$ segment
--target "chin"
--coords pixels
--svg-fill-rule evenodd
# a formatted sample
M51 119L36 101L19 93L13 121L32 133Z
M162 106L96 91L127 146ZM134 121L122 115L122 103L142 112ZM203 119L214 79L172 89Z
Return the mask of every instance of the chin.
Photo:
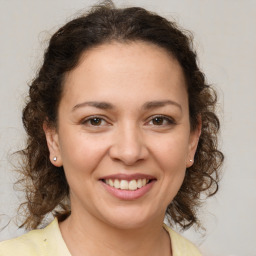
M117 229L127 230L138 229L143 227L147 225L149 223L145 220L139 220L135 217L131 217L131 216L124 219L124 218L120 219L115 219L115 221L113 222L111 222L111 226Z
M102 216L108 224L115 228L128 230L129 229L136 229L144 227L151 224L157 217L153 214L148 211L139 209L134 209L137 207L132 207L128 210L127 207L123 207L123 209L116 209L115 211L108 214L105 212L104 216Z

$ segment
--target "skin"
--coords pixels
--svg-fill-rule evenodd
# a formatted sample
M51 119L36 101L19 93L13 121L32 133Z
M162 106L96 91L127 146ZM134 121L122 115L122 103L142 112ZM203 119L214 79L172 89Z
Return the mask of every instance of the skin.
M188 103L188 97L183 72L178 62L163 49L153 44L142 42L123 43L111 42L86 51L81 58L78 66L67 74L64 84L64 89L58 112L58 128L54 129L44 126L52 163L57 166L63 166L70 189L70 196L72 213L70 217L59 225L64 239L72 255L81 255L85 253L97 255L171 255L171 245L169 237L162 227L166 209L177 193L184 179L186 168L191 166L200 134L200 127L194 131L190 130ZM147 193L135 200L123 200L114 196L105 189L101 178L107 175L120 174L130 175L135 173L150 175L155 178L154 183ZM111 108L101 108L105 104L88 105L88 102L102 102L111 104ZM95 117L99 118L96 122L91 120ZM56 155L58 161L52 161Z

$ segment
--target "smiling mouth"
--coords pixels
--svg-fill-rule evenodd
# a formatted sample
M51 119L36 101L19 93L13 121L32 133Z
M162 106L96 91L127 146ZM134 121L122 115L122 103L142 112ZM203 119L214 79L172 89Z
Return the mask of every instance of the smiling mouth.
M145 186L152 181L149 179L144 178L142 179L135 179L128 181L129 180L120 179L122 180L116 179L102 179L103 182L109 186L120 190L128 190L133 191L141 188Z

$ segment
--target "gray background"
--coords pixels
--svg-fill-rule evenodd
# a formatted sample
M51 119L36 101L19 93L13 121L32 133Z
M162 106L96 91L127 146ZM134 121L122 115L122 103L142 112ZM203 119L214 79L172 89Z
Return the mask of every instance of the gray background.
M192 31L195 37L195 47L199 55L200 65L206 74L209 83L214 84L219 94L219 112L222 125L221 136L221 145L226 157L223 177L218 194L209 200L208 204L201 210L201 215L207 230L203 235L194 230L184 233L199 246L206 256L256 256L256 174L255 170L256 148L256 60L256 1L252 0L160 0L156 1L152 0L115 0L116 6L127 6L134 5L145 7L166 17L174 19L182 26ZM11 153L21 148L24 141L24 133L21 121L21 110L24 104L24 98L27 92L27 85L40 65L43 51L51 34L61 25L87 6L93 5L97 1L73 0L0 0L0 150L0 215L0 227L7 223L10 218L15 216L17 205L22 198L22 194L14 191L13 186L15 179L13 172L13 160L10 159ZM12 223L0 233L0 241L23 233Z

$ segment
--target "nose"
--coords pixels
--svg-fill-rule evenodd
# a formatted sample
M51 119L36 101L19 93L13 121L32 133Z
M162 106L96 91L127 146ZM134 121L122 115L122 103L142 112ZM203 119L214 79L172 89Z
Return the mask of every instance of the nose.
M114 137L112 143L112 144L109 150L109 154L112 159L116 161L120 161L124 164L128 166L129 166L133 165L142 160L146 159L148 155L148 151L141 131L140 131L139 127L137 127L129 125L125 125L122 127L118 128L113 137Z

